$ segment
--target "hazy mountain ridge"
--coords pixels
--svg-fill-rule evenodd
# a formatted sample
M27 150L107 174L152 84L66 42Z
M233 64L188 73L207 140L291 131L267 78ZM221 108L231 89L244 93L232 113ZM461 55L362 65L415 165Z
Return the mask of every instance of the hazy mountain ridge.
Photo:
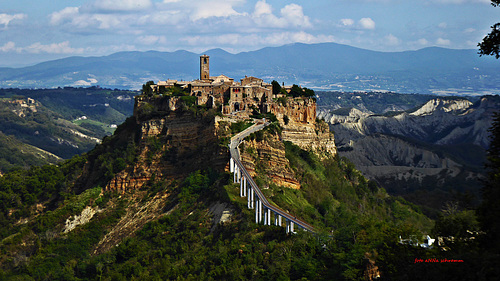
M387 90L406 93L451 93L456 92L472 94L479 92L498 92L500 77L499 66L489 58L479 58L474 50L456 50L440 48L427 48L415 51L395 52L377 52L333 43L311 44L298 44L270 47L255 51L232 54L220 49L209 50L203 53L212 56L211 72L215 74L224 74L236 79L249 75L290 84L294 83L315 88L347 91L352 90ZM184 51L168 52L148 51L150 52L121 52L101 57L73 57L41 63L30 67L0 69L0 87L34 87L83 86L99 85L105 87L116 88L139 89L145 81L173 79L191 80L197 78L198 66L197 62L199 54Z

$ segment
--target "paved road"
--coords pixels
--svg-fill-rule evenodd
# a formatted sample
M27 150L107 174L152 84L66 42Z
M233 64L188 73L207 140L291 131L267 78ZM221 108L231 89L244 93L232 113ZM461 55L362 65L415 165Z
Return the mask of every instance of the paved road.
M238 147L242 140L249 135L260 130L261 130L271 123L267 122L262 122L253 125L250 127L239 133L232 138L229 146L231 155L233 159L238 166L242 173L254 190L256 195L265 207L282 216L291 221L298 226L311 232L314 232L314 228L310 225L300 220L288 213L270 204L262 192L243 165L240 160L240 157Z

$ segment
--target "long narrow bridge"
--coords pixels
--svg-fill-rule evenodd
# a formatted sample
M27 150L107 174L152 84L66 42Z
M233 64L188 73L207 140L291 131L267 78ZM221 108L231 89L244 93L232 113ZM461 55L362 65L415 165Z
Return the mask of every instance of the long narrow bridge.
M271 214L274 214L274 224L278 226L282 226L282 220L285 219L286 231L288 233L294 233L294 226L314 233L314 230L312 226L300 220L288 213L270 204L260 189L250 175L241 162L238 147L242 140L249 135L266 127L270 123L263 122L255 124L231 138L231 142L229 146L231 158L230 159L230 170L233 174L234 182L240 183L240 197L247 197L248 205L247 203L249 209L255 209L255 223L262 223L265 225L272 225Z

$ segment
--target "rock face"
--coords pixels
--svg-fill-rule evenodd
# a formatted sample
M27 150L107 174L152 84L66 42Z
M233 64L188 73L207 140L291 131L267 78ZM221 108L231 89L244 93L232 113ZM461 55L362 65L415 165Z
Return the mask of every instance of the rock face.
M113 137L107 140L98 148L95 156L91 155L82 175L76 184L77 188L83 189L100 184L104 186L107 191L113 190L122 191L140 188L148 182L160 181L167 185L176 180L182 180L192 172L209 167L215 170L223 171L228 162L229 156L228 148L221 144L221 139L229 135L229 124L211 112L190 110L181 102L160 97L146 99L140 96L136 100L134 116L118 128ZM127 150L132 146L132 158L121 168L115 168L116 164L113 159L109 159L105 162L98 162L102 154L108 152L111 147L123 147L123 150ZM105 176L101 170L109 169Z
M295 177L294 172L291 168L288 160L285 155L285 148L283 143L279 139L278 135L266 135L265 139L261 141L253 140L244 142L240 147L242 162L252 177L257 175L256 171L257 167L261 168L262 175L268 175L271 181L277 185L296 189L300 189L300 184Z
M430 206L439 210L444 201L451 200L450 190L461 192L477 193L481 185L479 181L481 168L485 157L485 150L489 144L488 130L491 125L492 114L500 108L500 98L492 96L486 96L474 103L462 98L436 98L413 110L381 116L354 109L336 109L329 112L323 111L318 114L318 118L323 118L330 123L330 127L335 133L335 139L340 156L349 158L365 176L375 180L393 194L402 195L415 203ZM427 190L427 194L434 193L423 200L411 194L423 189Z
M146 120L137 119L140 129L139 154L137 162L116 175L106 186L106 190L119 190L138 189L153 177L169 182L182 179L190 173L206 167L210 167L216 170L221 170L225 167L229 154L226 148L219 146L219 140L217 134L218 123L214 118L199 116L195 116L190 112L179 113L172 111L160 117L150 118Z
M223 118L215 115L214 111L189 108L180 97L153 97L137 96L135 105L133 120L129 122L128 136L116 136L117 140L127 138L134 143L135 160L118 171L114 171L117 164L113 163L107 174L112 175L111 179L106 179L101 172L100 179L105 182L105 190L110 191L114 190L122 192L132 189L139 189L147 183L160 180L166 184L181 180L194 171L208 167L220 171L226 170L229 159L229 150L222 142L230 136L230 117ZM263 141L252 141L244 144L252 153L241 154L251 173L255 173L256 165L267 167L262 171L275 184L292 188L301 188L286 158L283 141L290 141L304 149L314 151L322 157L335 156L336 150L333 136L325 122L316 122L316 102L309 98L288 98L285 104L273 103L269 111L275 114L283 128L282 134L267 138ZM110 167L109 163L98 163L98 159L89 162L84 169L88 173L79 180L85 186L98 184L98 180L91 180L99 177L95 171L106 167ZM122 130L117 129L118 134Z
M491 117L494 111L498 109L499 103L495 98L485 97L474 104L467 100L461 99L433 99L412 112L403 112L393 116L380 116L374 115L348 119L343 116L323 111L318 115L331 124L330 128L336 132L336 142L339 147L347 145L351 142L368 135L380 133L381 134L404 136L429 143L442 145L471 143L487 149L489 142L487 129L491 126Z
M333 134L331 133L327 124L321 121L316 121L316 102L310 98L297 98L293 99L287 99L286 103L277 103L271 107L271 113L275 114L283 128L282 137L283 141L290 141L302 148L306 150L312 150L322 157L336 154L336 148Z

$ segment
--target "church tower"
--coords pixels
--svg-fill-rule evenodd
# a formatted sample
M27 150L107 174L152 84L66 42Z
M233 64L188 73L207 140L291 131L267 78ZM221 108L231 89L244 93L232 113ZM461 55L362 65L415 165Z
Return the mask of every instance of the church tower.
M205 55L201 55L203 56L200 56L200 80L208 80L210 79L209 70L209 56Z

